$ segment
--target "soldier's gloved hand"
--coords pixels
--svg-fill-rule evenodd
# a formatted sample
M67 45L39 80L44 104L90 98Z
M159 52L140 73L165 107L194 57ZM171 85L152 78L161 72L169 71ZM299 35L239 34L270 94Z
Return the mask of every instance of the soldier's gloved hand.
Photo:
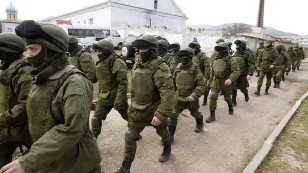
M269 66L269 69L273 69L275 66L273 64Z
M232 80L231 79L227 79L225 82L225 85L231 85L232 84Z
M193 102L195 100L192 96L188 96L186 99L190 102Z
M152 125L154 126L158 126L162 123L161 122L156 116L154 116L151 122Z
M251 75L247 75L247 80L250 80L251 79Z

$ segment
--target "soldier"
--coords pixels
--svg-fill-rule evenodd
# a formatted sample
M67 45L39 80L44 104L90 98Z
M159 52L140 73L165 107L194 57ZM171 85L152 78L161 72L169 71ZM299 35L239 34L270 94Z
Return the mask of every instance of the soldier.
M295 51L294 53L293 48L291 45L289 48L288 46L287 53L288 58L289 56L290 62L290 69L292 69L292 72L295 72L296 67L297 63L297 59L295 55Z
M260 90L262 86L264 77L266 75L267 80L266 82L265 95L269 95L268 91L271 85L271 80L273 75L273 71L277 60L279 57L279 53L273 47L273 42L269 40L266 43L264 48L260 53L258 57L257 66L257 70L261 71L260 72L260 76L257 83L257 91L253 94L256 94L258 97L260 94Z
M213 54L212 54L210 59L211 61L211 65L218 54L218 52L214 50ZM222 42L224 42L224 40L220 38L221 39L217 39L216 41L216 45ZM223 92L221 91L220 90L219 95L223 95ZM207 94L208 95L209 94L210 86L207 87L209 88ZM210 85L210 83L207 84Z
M233 114L234 111L231 98L232 88L233 87L232 83L237 79L240 74L240 72L238 64L235 59L230 57L229 54L228 47L227 43L223 42L217 44L214 48L217 53L217 55L213 61L211 72L211 79L210 77L211 85L211 90L209 107L210 109L210 117L205 122L210 123L216 120L215 115L215 110L216 110L219 91L223 91L225 101L227 102L229 109L229 114Z
M95 64L92 58L91 54L88 53L82 46L78 45L78 39L72 36L69 36L69 48L68 50L70 54L69 61L70 64L74 65L78 69L86 74L88 78L93 82L91 83L96 83L97 81L95 68Z
M172 74L173 74L176 67L176 56L171 56L171 55L168 51L169 47L169 43L165 40L159 40L158 43L159 48L158 49L158 55L164 59L167 63L170 69L171 73Z
M128 120L127 109L128 111L127 94L128 83L127 76L127 68L125 63L114 51L113 44L109 41L105 40L101 40L94 44L93 48L97 53L99 60L96 67L96 75L98 80L99 88L99 93L98 100L93 118L91 119L92 131L97 138L101 132L102 121L105 120L108 114L111 110L113 108L118 111L124 120Z
M257 63L257 59L262 50L263 50L264 46L264 42L262 40L260 43L259 41L259 46L256 51L255 60L254 64L256 65ZM258 70L256 70L257 74L256 77L259 77L260 75L260 71ZM256 69L258 68L256 67L255 67Z
M191 42L189 45L190 49L191 47L195 56L192 58L192 62L199 66L200 69L204 79L204 81L206 85L207 86L207 81L209 80L210 76L210 60L206 55L205 53L200 50L201 48L200 44L197 42ZM207 99L209 91L209 87L205 87L203 95L204 95L202 104L204 107L207 103Z
M9 33L2 33L0 36L0 61L1 59L0 68L0 168L12 161L12 157L17 147L21 147L23 145L30 149L32 143L27 124L26 103L27 97L32 85L32 79L30 75L32 68L31 64L26 61L23 57L23 53L26 49L25 42L20 37L15 34Z
M33 77L34 84L29 93L26 105L29 129L33 142L33 144L27 153L17 159L9 164L1 168L0 172L42 172L46 173L63 172L76 172L101 173L100 164L101 159L94 135L89 128L89 117L92 99L92 84L86 75L68 63L68 56L66 53L68 49L69 41L67 34L59 27L52 24L42 23L38 23L32 20L25 20L18 25L15 30L17 35L21 36L27 43L27 51L28 55L27 59L35 68L30 72Z
M201 112L199 112L199 99L202 95L204 91L205 84L203 76L197 64L192 62L192 58L195 54L191 48L181 49L177 54L181 58L181 63L177 67L173 77L175 81L176 89L176 99L174 108L174 112L170 119L170 123L168 127L171 138L172 143L173 141L176 128L177 124L177 119L179 115L184 109L188 109L193 117L194 117L196 121L196 125L195 132L199 133L203 131L203 116Z
M247 51L246 46L246 42L242 40L237 40L233 43L236 44L236 51L233 56L233 57L237 62L239 66L240 71L240 75L234 82L232 93L232 100L233 106L237 106L236 96L237 98L237 89L240 89L243 94L244 94L245 100L247 103L249 101L249 97L247 87L248 89L249 85L248 80L250 80L255 68L254 65L254 59L251 53Z
M176 56L176 54L180 49L180 44L177 42L173 43L170 45L170 48L172 52L171 51L171 56L175 57L175 66L177 66L177 65L180 61L179 57Z
M279 54L279 56L276 62L274 71L273 72L273 76L274 88L280 88L280 83L283 77L284 73L284 72L288 70L289 62L290 64L288 57L287 59L287 55L283 50L283 46L281 45L277 45L275 49L276 49Z
M301 61L302 57L301 52L299 49L298 45L297 43L294 47L294 51L297 62L296 60L297 64L296 62L296 68L298 71L301 63Z
M174 90L172 78L168 65L165 61L157 56L158 42L155 37L148 35L143 35L133 42L133 46L139 49L141 61L133 67L132 76L131 104L130 104L128 112L128 129L125 135L125 146L124 159L120 168L116 173L129 173L131 165L135 157L136 149L136 140L138 140L138 134L141 133L146 126L153 126L156 130L157 134L161 137L164 145L163 151L159 159L160 162L164 162L168 160L171 153L171 142L168 130L167 129L167 120L172 113L174 98Z

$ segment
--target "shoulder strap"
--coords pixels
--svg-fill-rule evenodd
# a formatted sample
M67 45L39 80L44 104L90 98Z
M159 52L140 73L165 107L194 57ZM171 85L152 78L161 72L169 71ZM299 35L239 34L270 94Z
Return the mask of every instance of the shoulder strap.
M56 86L51 96L50 103L50 107L49 105L50 111L50 112L52 116L56 123L61 124L65 123L62 121L64 120L58 120L54 114L53 115L52 108L52 102L55 98L60 88L68 78L70 76L74 74L79 74L83 76L88 79L88 77L82 72L78 70L70 69L70 70L66 72L59 78Z
M13 76L14 76L18 73L19 69L27 65L32 65L30 63L25 60L20 62L15 66L15 68L14 72L11 73L10 86L11 90L14 94L15 95L14 89L12 81Z
M76 54L77 58L77 62L78 66L77 68L81 70L80 59L81 55L85 52L87 52L83 49L80 49L82 50L80 51Z

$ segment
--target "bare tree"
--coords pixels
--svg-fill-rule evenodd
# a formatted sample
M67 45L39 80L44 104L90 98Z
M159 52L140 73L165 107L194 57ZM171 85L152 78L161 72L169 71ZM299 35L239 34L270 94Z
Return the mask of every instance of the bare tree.
M223 29L223 31L230 33L231 35L239 33L244 33L251 32L252 30L250 26L246 24L240 23L233 23L229 25L226 25Z

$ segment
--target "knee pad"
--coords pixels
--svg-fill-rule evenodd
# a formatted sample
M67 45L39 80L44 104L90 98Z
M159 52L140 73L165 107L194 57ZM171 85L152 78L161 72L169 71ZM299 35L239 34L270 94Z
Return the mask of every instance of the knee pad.
M126 144L130 145L134 143L136 140L137 142L138 134L137 133L131 130L128 130L125 134L125 140Z

